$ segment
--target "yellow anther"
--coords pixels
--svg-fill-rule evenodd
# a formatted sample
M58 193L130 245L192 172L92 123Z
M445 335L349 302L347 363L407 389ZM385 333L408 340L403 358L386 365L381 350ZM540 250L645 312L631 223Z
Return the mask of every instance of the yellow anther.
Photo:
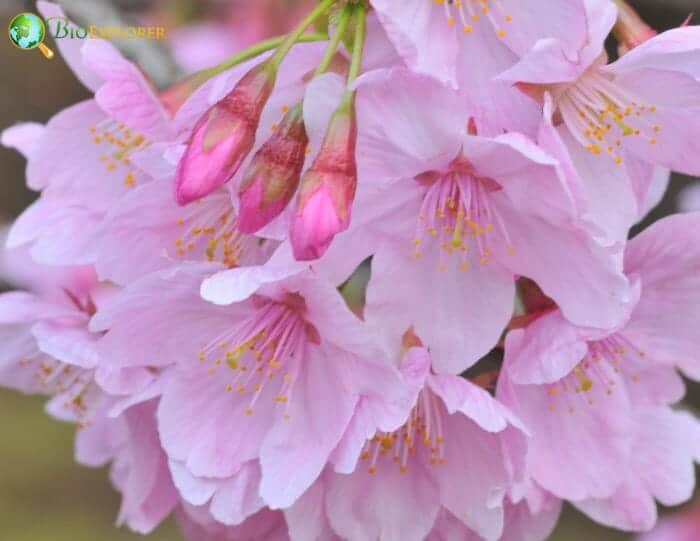
M589 392L593 386L593 383L583 370L579 367L574 368L574 373L578 379L580 383L580 387L583 392Z

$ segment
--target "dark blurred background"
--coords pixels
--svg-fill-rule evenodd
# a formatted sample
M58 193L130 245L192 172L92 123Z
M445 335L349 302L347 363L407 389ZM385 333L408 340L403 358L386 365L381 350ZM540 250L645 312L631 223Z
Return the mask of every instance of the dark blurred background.
M10 391L0 390L0 541L129 541L141 537L113 526L119 505L117 494L110 488L106 470L93 470L78 466L73 460L73 427L51 419L43 413L43 399L35 397L24 397ZM0 130L20 121L46 122L56 112L90 96L58 55L48 63L38 51L20 51L3 39L0 48L0 95ZM111 4L111 15L123 16L127 20L143 20L165 25L169 32L181 30L184 37L195 36L205 27L189 26L205 19L230 22L232 35L222 34L232 50L247 45L251 35L235 36L236 28L248 27L251 5L257 9L259 0L236 1L178 0L114 0L110 2L87 0L65 0L65 7L89 12L103 4ZM36 197L24 185L24 160L17 152L0 147L0 224L9 222ZM656 29L667 29L681 24L693 8L700 9L700 0L638 0L631 2ZM568 508L551 540L557 541L609 541L631 539L625 535L598 527ZM151 75L164 82L191 66L177 67L190 61L183 52L171 54L160 44L150 44L148 54L139 59L160 72ZM269 28L262 30L262 34L277 35L298 17L298 5L291 6L289 0L270 0ZM679 192L695 180L676 175L662 203L647 220L652 221L675 211ZM22 11L35 11L33 2L0 0L0 19L7 24L13 16ZM172 523L168 522L152 535L149 539L179 541L181 537ZM700 386L690 386L688 404L700 408ZM138 56L143 51L129 52Z

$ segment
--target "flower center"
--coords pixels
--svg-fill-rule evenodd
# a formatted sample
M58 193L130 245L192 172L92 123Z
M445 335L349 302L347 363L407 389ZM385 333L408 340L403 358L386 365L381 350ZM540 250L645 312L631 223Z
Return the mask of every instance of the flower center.
M34 369L33 377L43 392L51 396L63 395L64 400L63 405L64 409L78 420L78 427L83 428L89 424L88 411L93 396L100 393L99 387L93 385L94 369L87 369L61 362L45 354L35 345L32 352L18 361L19 366L26 369ZM87 320L96 312L95 304L90 294L80 295L64 287L63 292L72 306L87 316L84 322L75 322L79 324L86 324Z
M560 405L565 406L570 413L575 413L578 401L588 406L594 406L596 398L612 395L616 387L622 382L636 383L641 379L635 368L641 360L645 360L645 353L632 345L624 336L616 334L602 340L588 343L588 351L586 355L568 376L556 383L549 386L547 391L551 401L549 409L555 412Z
M506 13L504 8L500 0L429 0L434 4L441 6L444 10L446 20L449 26L454 26L459 21L464 33L469 35L473 30L473 25L477 23L484 18L488 19L496 30L497 35L502 38L507 34L503 23L509 23L513 22L512 16Z
M212 193L203 200L199 199L192 204L182 208L182 212L176 223L181 232L174 242L174 253L179 259L217 261L231 268L238 266L244 257L256 251L258 247L258 240L253 237L240 232L237 226L237 219L232 208L229 194L227 190L223 189Z
M34 353L26 356L19 360L18 363L21 369L34 369L33 377L43 392L51 396L64 395L63 408L78 420L78 427L82 428L88 425L87 414L92 392L98 390L93 384L94 370L81 368L63 363L48 356L37 349Z
M657 111L655 106L641 103L639 99L612 81L609 77L594 68L580 78L577 83L568 87L561 96L559 102L559 110L564 121L571 132L587 150L596 155L607 154L618 164L622 163L620 152L624 139L628 137L642 137L653 145L657 144L657 137L662 127L653 122L653 114Z
M433 465L441 465L445 463L444 454L444 436L441 410L438 398L428 389L424 389L420 393L416 404L413 408L406 423L399 429L391 433L379 432L365 443L360 456L361 460L369 461L368 472L374 474L381 463L390 461L397 465L402 473L407 473L409 461L418 458L425 463Z
M118 124L110 119L106 119L100 123L89 128L93 143L99 146L102 152L99 158L109 173L122 173L124 186L130 187L134 186L136 182L137 169L132 167L130 157L135 151L142 151L151 144L145 136L135 133L123 124Z
M233 376L225 385L226 392L252 393L245 413L250 416L257 401L266 387L275 384L277 388L274 400L285 407L284 419L289 419L288 410L306 342L320 343L318 332L311 324L304 320L305 302L298 294L288 294L282 302L270 299L256 298L260 304L255 314L203 347L198 354L198 361L208 367L209 376L215 375L218 367L225 366L233 372Z
M424 197L418 217L414 241L416 258L421 258L426 239L432 239L439 244L439 267L443 272L447 267L447 257L457 255L460 269L466 271L469 267L469 251L477 250L480 263L486 264L493 253L492 245L495 235L507 244L509 253L514 253L515 249L511 243L504 222L495 205L492 204L490 195L502 188L494 180L477 178L465 172L455 170L443 175L430 173L419 176L417 181L430 183Z

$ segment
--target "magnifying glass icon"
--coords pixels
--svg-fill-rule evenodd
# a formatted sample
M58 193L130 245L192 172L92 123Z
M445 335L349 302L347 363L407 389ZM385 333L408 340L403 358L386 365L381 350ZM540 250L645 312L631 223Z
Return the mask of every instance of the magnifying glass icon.
M53 58L54 52L47 46L43 42L46 35L46 30L44 22L41 18L32 13L21 13L14 17L11 21L8 29L8 33L11 41L17 48L24 50L29 50L38 48L47 59Z

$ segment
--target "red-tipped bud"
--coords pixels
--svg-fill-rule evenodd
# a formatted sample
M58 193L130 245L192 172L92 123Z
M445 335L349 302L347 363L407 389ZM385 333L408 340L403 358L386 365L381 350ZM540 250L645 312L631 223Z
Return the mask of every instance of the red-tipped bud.
M637 12L623 0L617 0L618 16L613 32L619 44L619 53L622 54L638 46L657 35L656 31L647 25Z
M267 62L253 68L242 78L231 92L207 111L196 124L185 152L178 165L175 178L175 193L177 202L182 205L205 196L229 181L236 172L254 144L256 131L262 111L274 87L276 72Z
M253 158L239 188L240 208L238 219L238 227L242 232L253 234L269 223L284 210L296 191L304 163L308 141L303 118L303 106L301 101L286 113L277 130L257 152Z
M319 258L324 254L336 234L348 228L351 217L351 209L357 183L355 151L357 132L356 116L352 99L345 101L336 111L331 119L325 138L317 156L309 170L303 176L291 224L290 235L295 257L299 260L310 260Z

